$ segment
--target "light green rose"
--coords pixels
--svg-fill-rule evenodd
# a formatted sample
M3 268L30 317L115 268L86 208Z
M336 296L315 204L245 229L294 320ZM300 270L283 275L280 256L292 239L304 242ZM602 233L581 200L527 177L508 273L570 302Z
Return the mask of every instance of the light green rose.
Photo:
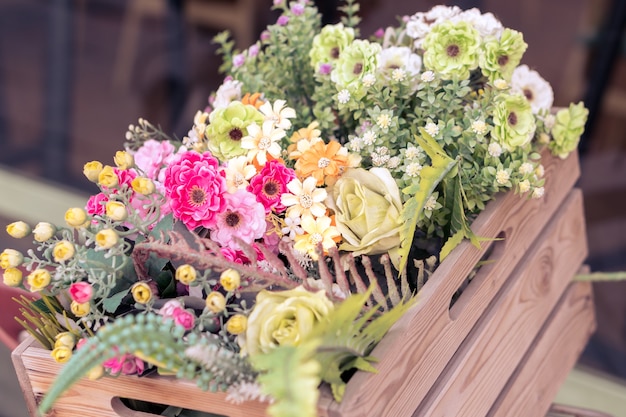
M387 168L372 168L368 170L360 168L348 169L330 189L327 205L335 211L336 226L340 232L344 240L340 247L341 250L350 251L356 255L363 254L378 254L397 249L400 243L400 230L403 224L401 220L401 213L403 208L399 188Z
M214 110L209 116L209 124L206 128L206 135L208 139L208 148L213 155L222 161L246 154L249 150L241 148L241 139L248 135L247 127L253 123L261 125L264 119L263 115L253 105L245 105L238 101L233 101L226 107Z
M381 50L380 44L370 42L366 40L356 40L344 49L336 63L335 67L331 73L331 79L336 85L338 90L347 89L354 94L362 90L362 85L361 80L365 74L374 74L378 66L378 56Z
M445 21L435 25L424 39L423 46L424 50L423 61L424 67L437 73L444 79L451 79L455 77L462 79L468 78L470 71L478 67L479 61L479 50L481 43L480 33L468 22L462 21L456 22Z
M291 290L281 291L269 291L263 290L258 293L254 307L248 318L246 332L238 336L238 342L243 352L252 355L259 353L266 353L275 347L287 345L296 346L309 334L317 323L325 319L334 310L334 305L327 297L324 291L310 292L300 286Z
M506 94L502 94L493 112L493 121L494 127L491 134L496 141L506 150L511 151L518 147L524 146L529 143L534 135L536 127L534 116L528 100L523 95L519 94L512 95Z
M320 64L329 63L334 63L340 57L341 53L355 38L354 28L346 28L342 23L333 25L327 25L323 27L319 34L314 37L311 50L309 55L313 68L317 71Z
M508 28L504 30L500 39L492 39L486 42L482 49L483 53L480 55L479 64L483 74L493 81L499 78L510 81L514 70L519 64L524 53L528 46L524 41L522 33Z
M553 139L549 145L551 152L563 159L567 157L569 153L576 149L585 126L589 112L582 102L575 104L570 104L569 108L559 110L556 115L556 121L551 131Z

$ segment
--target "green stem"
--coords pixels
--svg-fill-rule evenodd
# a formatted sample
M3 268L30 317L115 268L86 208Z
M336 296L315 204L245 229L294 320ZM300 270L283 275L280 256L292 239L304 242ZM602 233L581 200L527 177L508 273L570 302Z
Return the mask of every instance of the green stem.
M574 281L590 281L594 282L611 281L617 281L626 280L626 271L621 271L617 272L598 272L586 274L579 274L574 277Z

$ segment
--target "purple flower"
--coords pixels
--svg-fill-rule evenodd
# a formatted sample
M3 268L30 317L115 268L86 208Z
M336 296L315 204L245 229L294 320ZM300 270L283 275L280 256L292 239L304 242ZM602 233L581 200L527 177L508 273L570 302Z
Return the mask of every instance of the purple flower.
M274 0L273 3L276 7L277 6L282 4L282 0Z
M248 55L251 57L255 57L258 55L260 47L259 47L258 43L254 43L256 44L251 45L248 50Z
M269 31L265 30L261 33L260 38L262 41L266 41L269 40L271 36Z
M237 68L241 66L245 63L245 56L242 54L238 54L233 57L233 65L236 69Z
M328 63L323 63L319 65L319 73L323 75L329 75L332 69L332 65Z
M289 20L288 16L284 15L282 15L278 18L277 23L277 24L281 26L285 26L288 24Z
M379 28L375 33L374 35L378 38L382 38L383 37L385 32L383 28Z
M293 3L291 6L291 10L294 15L299 16L303 14L305 9L304 5L301 3Z

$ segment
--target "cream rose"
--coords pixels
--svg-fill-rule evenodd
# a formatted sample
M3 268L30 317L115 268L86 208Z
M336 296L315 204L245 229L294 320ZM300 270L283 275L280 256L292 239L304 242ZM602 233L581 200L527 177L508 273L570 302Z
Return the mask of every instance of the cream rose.
M316 323L325 319L334 308L333 304L327 297L324 291L310 292L300 286L290 290L273 292L263 290L257 294L256 303L247 321L247 330L239 336L238 341L243 352L251 355L259 353L266 353L277 346L286 345L297 346L311 331Z

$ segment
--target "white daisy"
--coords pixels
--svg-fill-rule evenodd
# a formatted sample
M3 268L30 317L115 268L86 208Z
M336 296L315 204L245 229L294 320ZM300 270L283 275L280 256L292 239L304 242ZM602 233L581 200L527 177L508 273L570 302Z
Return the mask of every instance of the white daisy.
M327 191L323 188L316 188L317 180L313 177L309 177L302 181L296 178L292 180L286 185L290 193L285 193L281 195L281 203L288 208L286 213L288 217L301 217L304 215L312 215L316 217L324 216L326 212L326 207L323 203L327 196Z
M241 94L242 84L240 81L228 78L227 78L217 90L215 96L215 98L212 103L213 109L226 108L233 100L237 100L241 99Z
M291 122L289 119L297 117L294 109L289 107L285 107L287 101L283 100L276 100L272 106L269 101L264 103L258 110L265 116L265 120L271 120L277 128L280 128L287 131L291 126Z
M550 110L553 104L554 98L554 94L551 85L535 71L530 69L527 65L520 65L513 72L511 80L511 91L517 93L523 94L529 102L533 113L538 113L541 109Z
M245 155L229 159L224 170L227 188L228 192L233 193L238 189L245 189L248 185L251 178L256 174L256 170L255 166L249 163L247 158Z
M378 69L383 72L396 70L397 69L402 69L412 75L416 75L420 72L422 64L422 60L420 56L412 52L410 48L406 47L399 47L395 46L393 47L385 48L378 54Z
M281 155L282 149L279 142L286 134L282 128L276 127L273 120L265 120L261 128L256 123L252 123L247 127L248 135L241 139L241 147L249 150L247 155L249 161L256 159L260 165L264 165L267 161L268 154L277 160Z

